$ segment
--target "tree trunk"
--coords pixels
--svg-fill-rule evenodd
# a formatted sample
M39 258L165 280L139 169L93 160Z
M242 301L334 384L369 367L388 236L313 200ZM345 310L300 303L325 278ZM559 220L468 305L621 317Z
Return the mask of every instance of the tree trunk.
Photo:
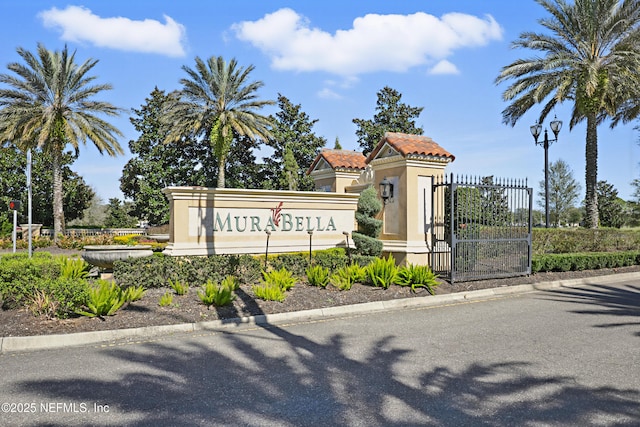
M585 218L585 227L590 228L598 228L599 218L597 194L596 190L597 186L597 158L598 154L597 139L597 127L595 114L589 113L587 117L586 152L585 183L586 183L585 206L586 213Z
M63 206L62 172L61 163L61 159L62 151L54 148L52 155L53 190L53 208L54 230L54 242L59 242L59 237L64 235L65 224Z
M221 155L219 159L218 170L218 175L217 188L225 188L225 173L226 155Z

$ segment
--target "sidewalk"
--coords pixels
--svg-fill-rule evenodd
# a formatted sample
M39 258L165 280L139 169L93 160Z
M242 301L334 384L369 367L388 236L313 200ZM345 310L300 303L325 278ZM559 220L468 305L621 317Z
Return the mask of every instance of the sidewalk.
M0 337L0 355L14 352L50 349L73 346L90 345L128 339L145 339L177 333L189 333L201 331L213 331L252 325L276 324L317 320L350 315L409 308L434 307L510 296L537 291L546 291L564 287L575 287L587 285L601 285L633 280L640 280L640 272L631 272L597 277L565 280L478 290L456 293L367 303L295 312L253 316L233 319L171 325L66 334L40 336Z

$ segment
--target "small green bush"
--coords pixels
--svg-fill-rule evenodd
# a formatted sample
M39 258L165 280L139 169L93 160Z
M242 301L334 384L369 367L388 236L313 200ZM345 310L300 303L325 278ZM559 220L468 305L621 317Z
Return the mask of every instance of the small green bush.
M401 286L410 286L412 291L416 293L416 288L421 287L425 288L429 293L433 295L436 287L438 286L437 275L433 273L429 267L425 265L419 265L409 264L400 268L397 274L396 283Z
M390 255L386 258L379 258L375 260L365 268L367 282L371 285L377 287L381 287L385 289L389 288L391 284L395 282L398 269L392 256Z
M559 271L574 271L621 267L640 264L640 251L625 251L623 252L597 252L562 254L537 254L532 257L532 272Z
M126 301L122 289L116 284L106 280L98 280L95 285L89 289L87 299L85 303L87 310L76 310L78 314L90 317L98 317L114 315L117 310L119 310Z
M319 265L315 265L307 268L305 272L310 285L323 288L326 288L329 282L329 269Z
M27 253L6 254L0 257L0 298L3 308L17 308L24 305L34 294L35 290L40 288L39 283L58 279L60 276L60 264L49 252L36 252L30 259Z
M352 238L356 247L356 250L358 254L367 256L378 257L380 256L383 250L383 242L375 238L354 231L352 234Z

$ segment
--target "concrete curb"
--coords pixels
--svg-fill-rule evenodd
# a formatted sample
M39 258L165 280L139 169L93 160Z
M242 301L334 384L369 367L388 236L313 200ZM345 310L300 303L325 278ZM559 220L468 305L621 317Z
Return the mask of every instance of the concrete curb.
M248 325L277 324L324 319L343 316L402 309L440 306L468 301L479 300L551 289L589 285L601 285L640 279L640 273L625 273L606 276L598 276L591 278L574 279L494 288L440 295L383 301L294 312L263 315L224 320L113 330L39 336L0 337L0 354L23 351L29 351L95 344L126 339L147 339L163 335L170 335L176 333L223 330Z

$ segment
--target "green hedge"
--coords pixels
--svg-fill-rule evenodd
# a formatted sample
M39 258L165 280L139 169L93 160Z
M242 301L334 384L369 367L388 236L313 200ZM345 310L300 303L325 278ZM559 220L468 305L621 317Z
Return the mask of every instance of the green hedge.
M591 270L605 268L612 268L628 266L640 264L640 251L624 251L620 252L595 252L583 253L561 254L537 254L532 257L532 272L563 271L570 271Z
M625 229L601 228L597 229L573 228L561 228L539 229L533 229L532 240L532 249L534 254L567 253L600 252L632 251L640 248L640 230L636 229Z
M189 256L185 257L176 257L154 254L155 256L116 262L114 266L114 279L120 286L142 286L146 288L155 288L167 286L169 279L173 281L179 280L197 286L205 283L210 279L214 281L220 281L229 274L238 278L243 283L251 284L259 281L264 264L264 256L238 255L215 255L204 257ZM305 271L309 264L309 252L304 252L269 255L268 264L269 268L278 270L284 267L296 277L305 277ZM332 271L348 264L348 258L344 248L335 248L312 252L312 264L325 267ZM357 255L352 255L353 262L363 265L367 265L373 257Z

